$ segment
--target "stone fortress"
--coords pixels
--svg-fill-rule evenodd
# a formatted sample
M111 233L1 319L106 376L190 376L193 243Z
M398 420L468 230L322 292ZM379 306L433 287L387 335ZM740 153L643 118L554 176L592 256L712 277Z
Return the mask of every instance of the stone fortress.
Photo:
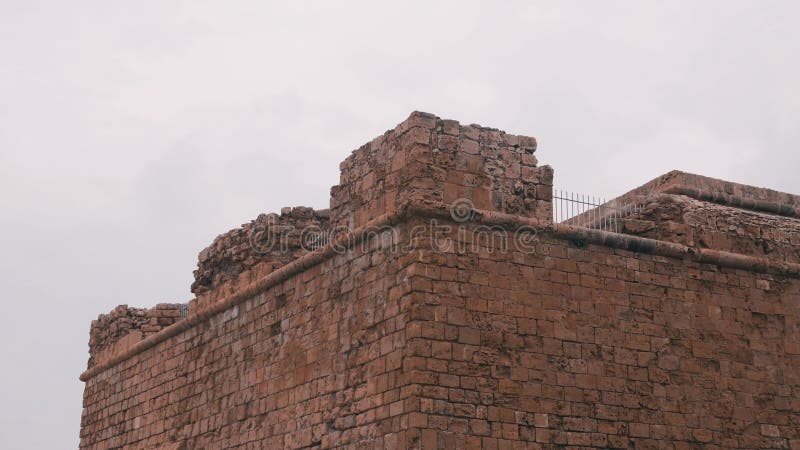
M354 151L341 165L341 182L331 189L330 209L286 208L221 235L199 255L191 302L142 309L120 306L91 324L80 436L80 449L356 449L759 448L800 449L800 196L672 171L610 202L562 221L554 221L553 169L537 164L535 139L415 112L407 120ZM608 214L627 204L639 205L623 214Z

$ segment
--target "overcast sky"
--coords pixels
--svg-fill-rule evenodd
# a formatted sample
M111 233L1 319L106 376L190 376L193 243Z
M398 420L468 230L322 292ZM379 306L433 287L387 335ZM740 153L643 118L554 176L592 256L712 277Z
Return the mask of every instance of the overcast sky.
M86 366L90 320L120 304L147 306L166 301L187 301L198 252L224 231L288 204L327 208L330 186L338 181L338 164L355 148L405 119L413 109L539 138L539 163L554 166L556 185L580 193L615 196L674 168L799 194L800 90L800 3L791 1L604 1L450 2L224 2L20 1L0 0L0 229L3 324L0 329L0 449L69 449L77 447L83 384L77 378Z

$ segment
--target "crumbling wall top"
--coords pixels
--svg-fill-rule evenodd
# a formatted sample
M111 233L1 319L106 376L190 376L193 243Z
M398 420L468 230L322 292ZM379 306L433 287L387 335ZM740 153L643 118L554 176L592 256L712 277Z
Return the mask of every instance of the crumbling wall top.
M405 204L450 205L456 202L470 202L475 208L552 220L552 169L548 166L540 167L534 154L537 146L535 138L510 134L500 130L476 125L463 125L454 120L445 120L429 113L413 112L408 119L353 152L340 166L341 172L340 183L331 189L331 219L333 227L354 229L381 215L395 210Z
M90 330L89 350L90 356L88 366L92 367L103 359L103 355L112 354L145 338L180 320L186 316L188 305L177 303L161 303L152 308L134 308L127 305L119 305L109 313L99 315L97 319L92 322Z
M194 272L195 279L190 290L196 295L201 295L214 289L227 282L235 281L241 273L258 265L270 265L270 270L280 267L313 249L324 241L329 228L329 210L317 210L307 207L282 208L280 214L262 214L252 221L218 236L211 245L201 251L198 257L198 267Z

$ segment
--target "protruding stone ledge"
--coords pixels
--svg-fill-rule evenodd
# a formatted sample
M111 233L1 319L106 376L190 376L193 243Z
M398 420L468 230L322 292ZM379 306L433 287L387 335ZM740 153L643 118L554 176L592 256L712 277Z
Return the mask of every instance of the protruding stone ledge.
M385 214L369 222L362 227L340 236L335 240L316 250L305 254L289 263L244 286L231 295L215 302L206 304L201 308L193 312L188 317L165 328L158 333L141 340L113 354L86 370L80 377L81 381L86 381L127 359L156 345L245 301L286 280L291 277L332 257L337 254L338 250L360 242L362 238L372 236L370 230L393 225L397 223L406 215L406 208L391 214Z
M800 207L794 205L778 203L771 201L750 198L695 188L675 186L664 190L663 193L682 195L699 200L717 204L789 217L800 218Z
M567 220L567 224L618 231L622 233L683 244L690 247L705 248L796 263L800 263L800 221L797 212L800 197L767 189L733 183L681 172L673 171L604 204Z
M451 216L449 205L421 204L407 203L394 212L379 216L361 227L337 238L323 247L309 253L242 287L235 293L219 301L210 304L188 317L122 350L90 368L80 376L81 381L86 381L133 356L146 350L253 297L278 284L338 254L341 248L361 242L362 238L374 236L370 231L397 224L411 217L432 217L445 219ZM705 249L697 249L676 243L560 224L534 217L527 217L476 209L471 219L473 223L505 227L512 230L520 226L527 226L551 234L555 237L642 253L680 259L684 258L692 261L760 273L771 273L800 278L800 264L789 263L727 252Z
M682 195L698 200L717 204L789 217L800 217L800 196L773 190L713 178L674 170L663 175L611 201L621 204L628 198L643 197L660 193Z

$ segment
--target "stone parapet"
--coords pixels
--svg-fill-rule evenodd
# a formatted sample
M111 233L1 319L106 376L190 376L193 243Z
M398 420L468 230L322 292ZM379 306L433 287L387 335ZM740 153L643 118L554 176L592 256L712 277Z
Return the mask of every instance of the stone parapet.
M119 305L109 313L99 315L97 319L92 322L90 330L89 350L90 356L88 366L92 367L109 355L118 353L149 336L154 334L184 318L188 310L188 305L177 303L163 303L149 309L145 308L133 308L126 305Z
M260 265L267 271L275 269L324 244L328 234L329 222L328 210L317 211L307 207L282 208L281 214L262 214L252 221L217 237L210 246L201 251L198 257L198 267L194 272L195 279L190 290L196 295L201 295L218 288L225 283L236 282L241 274Z
M331 221L335 228L353 229L382 214L393 211L399 204L454 204L460 202L469 203L476 208L550 220L552 216L552 169L548 166L539 167L534 154L537 146L535 138L509 134L497 129L471 125L463 125L453 120L443 120L433 114L414 112L407 120L356 150L340 165L341 175L339 184L331 189Z

